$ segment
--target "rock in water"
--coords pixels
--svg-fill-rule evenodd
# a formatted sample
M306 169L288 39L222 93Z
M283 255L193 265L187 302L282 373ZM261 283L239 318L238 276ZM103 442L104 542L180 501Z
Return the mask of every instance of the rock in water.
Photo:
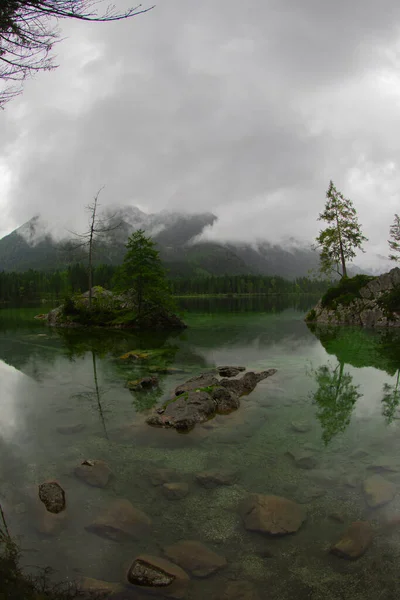
M234 470L227 471L215 469L216 470L205 471L197 474L196 479L199 484L206 488L213 488L219 486L228 486L232 485L237 481L238 477L238 472Z
M101 460L84 460L80 465L75 468L75 475L89 485L102 488L106 486L112 474L111 470L105 462Z
M259 373L249 372L244 375L239 379L231 380L233 379L222 379L219 384L234 392L240 396L247 395L253 391L258 383L263 380L271 376L278 371L275 369L271 369Z
M367 503L372 509L388 503L394 498L396 491L395 485L381 476L379 475L374 475L364 480L364 491Z
M164 483L162 486L162 490L165 496L170 499L174 499L174 500L183 498L187 496L189 492L189 485L185 482L171 482L169 483Z
M344 532L338 542L333 545L330 552L346 559L354 560L363 555L371 543L372 541L372 533L371 526L366 522L359 521L351 524L349 528Z
M211 396L207 392L201 391L191 391L168 404L162 414L153 414L145 421L150 425L164 427L173 427L179 431L188 431L194 428L197 423L201 423L206 421L215 414L216 406Z
M296 532L300 527L306 518L306 513L301 505L285 498L272 495L252 494L244 500L241 506L241 511L244 523L246 529L274 535L283 535Z
M61 486L55 481L50 481L39 485L39 497L49 512L56 514L64 510L66 505L65 497L65 493Z
M115 541L123 541L131 539L137 539L148 532L152 520L143 512L135 508L127 499L120 499L114 501L107 510L103 513L93 522L85 527L87 531Z
M246 368L242 366L220 366L222 367L217 367L218 374L222 377L226 377L228 378L237 376L240 372L242 372L246 370Z
M198 389L209 387L218 386L220 381L211 373L205 373L198 376L191 378L184 383L176 387L174 393L175 396L178 396L187 392L194 391Z
M145 377L140 379L132 381L127 381L127 386L129 390L137 392L150 390L158 386L159 382L157 377L153 376Z
M208 548L203 544L199 542L190 540L185 540L174 544L165 548L164 553L168 558L179 565L184 569L195 576L203 578L211 575L228 564L226 559Z
M222 592L223 593L214 600L261 600L259 595L254 584L246 581L229 581Z
M240 400L238 394L222 386L218 386L212 390L211 395L216 404L217 413L222 414L228 414L233 411L238 409L240 406Z
M151 593L162 594L163 597L179 599L184 598L186 594L189 581L189 577L182 568L162 558L148 555L139 555L133 562L127 573L127 578L130 584Z

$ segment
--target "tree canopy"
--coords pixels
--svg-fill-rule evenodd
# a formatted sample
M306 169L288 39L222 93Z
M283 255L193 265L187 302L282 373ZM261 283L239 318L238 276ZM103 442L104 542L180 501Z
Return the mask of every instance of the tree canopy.
M110 5L102 12L98 10L99 0L0 0L0 81L5 85L0 91L0 108L4 107L5 103L21 93L23 80L39 71L55 69L56 65L51 54L54 44L61 38L57 22L61 19L70 19L87 21L106 22L122 20L147 12L154 7L144 8L140 5L119 13L114 5Z
M146 236L144 230L137 230L130 236L126 245L127 251L121 266L117 271L115 280L117 289L131 293L134 297L138 315L140 318L144 312L153 310L157 307L162 307L166 308L171 302L171 296L166 276L166 272L163 266L157 249L155 243L151 238Z
M398 214L394 214L394 221L390 228L390 238L388 242L391 253L389 256L390 260L396 261L396 262L400 260L400 218Z
M324 220L328 225L324 230L321 230L316 240L315 248L320 250L320 269L322 273L329 274L334 270L342 277L347 277L347 262L352 260L356 255L355 249L362 249L362 243L368 240L362 233L360 224L358 222L357 213L351 200L344 197L335 187L331 180L326 195L327 199L324 210L319 216L318 220Z

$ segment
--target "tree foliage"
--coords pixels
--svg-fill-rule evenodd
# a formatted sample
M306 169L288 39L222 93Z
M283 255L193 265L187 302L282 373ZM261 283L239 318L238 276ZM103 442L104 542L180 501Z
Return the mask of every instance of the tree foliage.
M100 4L99 0L0 0L0 79L6 86L0 93L0 107L4 107L5 103L16 96L21 92L21 84L28 77L40 71L49 70L56 68L52 54L53 45L60 39L60 33L57 25L59 20L64 19L103 22L117 21L135 16L148 11L153 7L142 9L140 5L119 13L112 4L103 12L99 12L96 5Z
M342 277L347 277L347 263L355 257L357 248L362 250L362 243L368 240L362 233L360 224L358 222L357 213L351 200L344 197L335 187L331 180L326 195L327 199L324 210L319 216L318 220L324 220L328 225L325 229L321 231L316 239L315 249L320 249L320 269L322 273L329 274L334 270Z
M127 252L121 266L117 271L115 280L117 289L123 292L130 292L134 297L138 315L140 318L145 311L150 311L156 307L168 307L171 303L170 292L166 276L166 272L163 266L157 249L155 244L151 238L146 236L144 230L136 230L129 238L126 246Z
M394 221L390 228L390 238L388 242L390 249L393 252L389 255L389 259L398 262L400 259L400 218L398 214L394 214Z

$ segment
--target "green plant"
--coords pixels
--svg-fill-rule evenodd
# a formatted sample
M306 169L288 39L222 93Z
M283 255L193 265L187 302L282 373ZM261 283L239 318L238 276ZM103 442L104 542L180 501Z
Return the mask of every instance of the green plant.
M315 309L311 309L307 314L305 318L305 321L308 322L312 322L316 320L316 313Z
M375 278L371 276L361 274L351 278L343 278L336 286L329 288L321 298L321 305L323 308L336 309L338 305L348 305L356 299L361 297L360 290Z
M391 318L395 315L393 314L400 312L400 286L395 286L390 290L382 294L377 301L378 306L384 311L386 317Z

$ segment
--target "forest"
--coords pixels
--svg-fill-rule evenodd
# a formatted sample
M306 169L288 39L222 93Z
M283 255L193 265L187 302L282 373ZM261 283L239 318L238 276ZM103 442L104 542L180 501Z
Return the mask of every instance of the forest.
M316 280L306 277L300 277L293 281L286 280L278 276L246 275L224 276L168 278L171 293L177 296L229 294L269 294L304 293L321 294L326 291L331 284L329 280ZM88 287L88 267L80 262L62 270L56 270L52 272L33 270L29 270L25 272L0 272L0 303L47 302L52 302L72 294L86 291ZM101 286L107 289L114 289L116 267L102 264L93 268L93 285Z

